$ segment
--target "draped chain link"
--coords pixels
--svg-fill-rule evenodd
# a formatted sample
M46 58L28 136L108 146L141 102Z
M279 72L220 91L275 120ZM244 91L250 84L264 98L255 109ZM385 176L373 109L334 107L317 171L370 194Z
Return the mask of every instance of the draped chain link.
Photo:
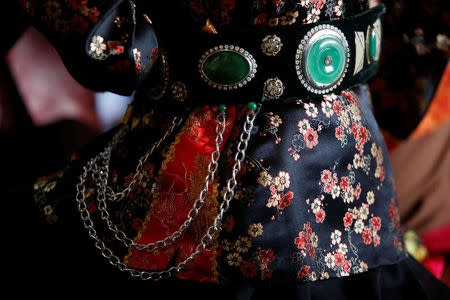
M112 231L116 239L120 241L128 248L134 248L151 252L157 249L164 248L174 243L190 225L202 207L207 196L209 185L214 182L220 156L220 147L223 142L223 134L225 130L225 112L221 111L217 116L216 137L216 149L211 155L211 161L208 167L208 174L205 179L205 186L189 212L186 220L177 231L162 240L144 245L136 243L132 240L110 220L107 209L106 200L117 201L127 196L137 183L137 178L142 175L143 165L156 148L160 145L181 121L175 118L170 128L164 135L139 161L136 171L136 175L124 191L115 194L108 185L109 164L113 147L123 137L123 132L119 131L100 154L90 160L84 167L77 186L76 200L83 224L89 235L95 242L95 246L110 263L121 271L128 272L131 276L146 280L156 281L171 277L185 268L187 264L204 251L214 238L220 231L224 214L229 210L230 203L234 196L237 183L236 175L240 172L256 115L253 109L246 113L246 118L238 144L231 176L228 180L222 203L220 205L218 214L193 252L183 261L165 270L157 271L150 271L135 269L124 264L98 236L86 204L86 181L90 173L94 182L98 188L97 199L102 220L106 222L108 229Z

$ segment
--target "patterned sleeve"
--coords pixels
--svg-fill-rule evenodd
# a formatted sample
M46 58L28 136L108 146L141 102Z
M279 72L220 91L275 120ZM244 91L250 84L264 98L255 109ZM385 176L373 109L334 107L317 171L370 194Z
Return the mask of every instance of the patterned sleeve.
M126 0L18 0L25 13L30 19L32 24L42 32L50 41L54 45L68 70L76 80L86 87L98 91L109 91L124 95L130 95L142 82L150 70L157 56L158 46L152 23L145 9L135 5L133 1Z

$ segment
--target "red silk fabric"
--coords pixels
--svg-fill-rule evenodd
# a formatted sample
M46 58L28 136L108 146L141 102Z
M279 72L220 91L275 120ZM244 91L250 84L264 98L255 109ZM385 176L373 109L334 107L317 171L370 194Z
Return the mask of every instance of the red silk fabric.
M187 218L188 213L204 187L208 165L211 160L211 154L216 149L215 141L216 135L217 115L216 108L206 107L197 110L191 114L190 118L168 151L162 164L158 179L158 185L152 205L148 213L143 227L136 240L141 244L146 244L160 240L176 231ZM134 249L129 252L124 261L130 266L148 270L157 270L166 269L171 260L177 264L187 258L196 248L207 229L212 223L217 214L218 208L217 195L218 197L217 183L212 183L209 188L209 192L204 205L199 214L185 234L173 245L161 250L151 253L145 250L141 251ZM178 276L180 278L205 282L215 282L217 277L216 266L216 245L212 245L200 255L195 258ZM226 127L223 137L222 149L230 134L235 121L235 108L228 108Z

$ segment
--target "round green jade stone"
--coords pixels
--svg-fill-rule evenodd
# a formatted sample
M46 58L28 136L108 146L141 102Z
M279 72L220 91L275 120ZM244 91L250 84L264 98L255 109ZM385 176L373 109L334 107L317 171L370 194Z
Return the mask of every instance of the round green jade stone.
M371 59L375 59L377 54L377 40L375 32L372 30L370 34L369 41L369 54Z
M321 39L315 43L307 55L306 60L306 70L312 80L321 85L331 85L339 79L344 70L346 62L346 49L338 39L331 37L327 37L322 39Z
M208 56L204 61L202 67L204 75L211 81L217 84L224 85L231 85L236 84L243 80L247 77L250 72L250 65L246 58L240 54L233 51L223 50L214 53Z
M254 102L249 102L247 106L248 109L251 110L256 110L257 108L257 104Z

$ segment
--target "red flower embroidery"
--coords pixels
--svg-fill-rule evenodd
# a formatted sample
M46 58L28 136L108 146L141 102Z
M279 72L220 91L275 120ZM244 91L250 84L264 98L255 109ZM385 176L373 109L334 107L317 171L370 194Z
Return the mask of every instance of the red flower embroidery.
M338 252L334 255L335 263L338 267L339 266L343 265L344 261L345 261L345 257L344 256L341 252Z
M345 176L341 178L341 180L340 184L341 190L345 190L348 186L349 185L349 181L348 177L345 177Z
M108 46L110 50L113 54L120 54L124 52L124 47L117 41L108 41Z
M319 223L323 223L325 216L325 211L322 209L320 209L316 214L316 222Z
M321 181L325 184L327 184L331 182L332 178L332 176L331 171L327 170L323 170L321 174Z
M341 127L339 125L335 130L335 135L337 139L341 139L343 132Z
M303 278L309 274L309 272L310 266L306 265L304 266L302 266L302 267L298 273L298 278Z
M312 128L308 128L307 132L304 135L304 139L306 143L306 146L311 149L318 144L318 135L316 131Z
M339 115L340 115L340 113L342 110L342 105L340 101L334 101L333 105L333 109L336 114Z
M248 262L244 263L246 264L241 265L241 272L242 272L244 276L248 277L252 277L256 276L257 272L257 267L254 263Z
M353 215L351 213L347 212L345 215L344 219L343 217L344 225L345 227L350 226L352 223L353 219Z
M370 244L372 241L372 237L371 239L372 234L371 234L370 230L367 229L363 232L362 236L364 240L365 245L366 244Z
M279 208L282 209L291 204L291 201L290 201L293 197L293 192L290 191L284 195L282 193L282 199L281 197Z
M262 271L261 278L263 280L268 279L266 278L271 278L272 276L272 270L268 268L264 268Z
M224 227L227 232L230 232L234 226L235 222L233 216L228 216L224 223Z
M307 244L308 244L307 236L305 232L303 231L301 232L300 232L298 237L295 239L295 243L296 243L299 249L305 249Z
M266 250L261 250L259 253L258 259L265 264L266 264L273 261L274 257L274 251L270 249Z
M372 218L372 226L375 231L378 231L381 227L381 219L379 217L376 217Z

